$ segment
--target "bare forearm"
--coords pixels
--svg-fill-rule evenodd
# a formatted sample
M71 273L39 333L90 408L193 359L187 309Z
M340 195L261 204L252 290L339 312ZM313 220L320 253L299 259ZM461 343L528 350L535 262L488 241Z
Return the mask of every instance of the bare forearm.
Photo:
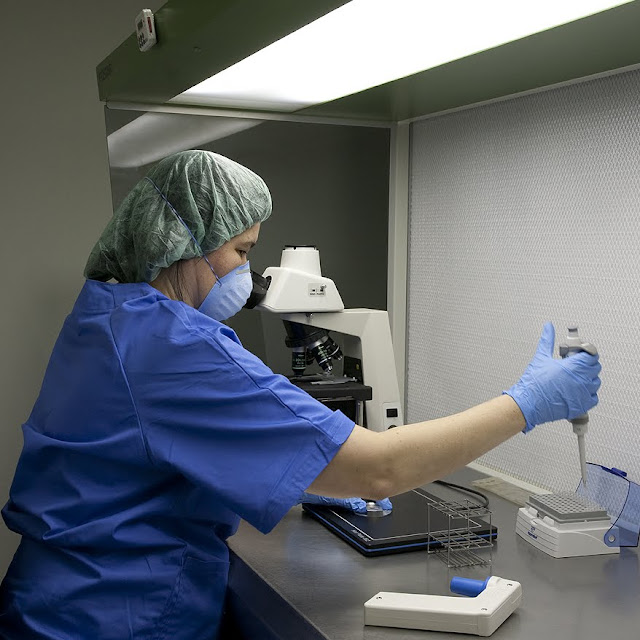
M396 494L438 479L467 464L522 430L525 425L523 416L517 405L509 396L504 395L460 413L431 421L398 427L382 434L390 468L386 475L390 480L392 494Z
M430 421L402 426L378 434L357 427L330 464L309 488L310 492L337 497L357 495L373 498L380 498L398 494L440 478L480 456L523 429L525 423L523 415L517 405L509 396L503 395L461 413Z

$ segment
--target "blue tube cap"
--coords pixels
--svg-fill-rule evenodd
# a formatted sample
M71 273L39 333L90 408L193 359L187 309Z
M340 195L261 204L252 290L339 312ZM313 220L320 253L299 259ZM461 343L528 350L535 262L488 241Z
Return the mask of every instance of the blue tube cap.
M460 577L453 577L450 584L450 591L456 594L473 597L477 596L486 588L487 584L491 577L489 575L484 581L471 579Z

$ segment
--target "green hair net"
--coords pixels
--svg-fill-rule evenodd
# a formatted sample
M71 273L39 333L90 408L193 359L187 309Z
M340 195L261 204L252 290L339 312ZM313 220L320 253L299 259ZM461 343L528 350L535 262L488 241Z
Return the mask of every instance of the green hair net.
M162 160L150 170L147 177L138 183L119 206L90 254L84 273L87 278L104 281L113 278L120 282L150 282L157 277L161 269L181 260L200 256L201 252L186 229L158 191L159 189L182 219L205 253L210 253L232 238L269 217L271 210L271 197L267 186L259 176L243 166L225 157L208 151L191 150L174 154Z

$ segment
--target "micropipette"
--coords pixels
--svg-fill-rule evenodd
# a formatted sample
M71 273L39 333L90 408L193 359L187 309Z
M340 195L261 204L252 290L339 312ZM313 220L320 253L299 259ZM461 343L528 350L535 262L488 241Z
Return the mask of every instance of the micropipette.
M576 326L570 326L568 329L568 335L566 339L566 343L559 345L559 352L561 357L565 358L573 354L580 352L586 352L592 355L597 355L597 348L591 343L583 342L578 335L578 330ZM571 420L574 433L577 434L582 481L585 487L587 483L587 473L585 443L585 435L588 430L589 415L585 413Z

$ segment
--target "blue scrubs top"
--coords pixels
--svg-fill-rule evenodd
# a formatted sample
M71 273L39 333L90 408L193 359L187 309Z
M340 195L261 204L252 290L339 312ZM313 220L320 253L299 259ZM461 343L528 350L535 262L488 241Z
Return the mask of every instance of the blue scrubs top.
M170 300L148 284L113 284L87 281L56 342L35 407L23 427L24 445L3 517L8 527L24 537L0 589L0 636L7 639L194 640L215 638L227 583L228 551L225 540L235 532L241 517L265 534L273 528L338 451L355 426L342 413L332 411L278 375L242 347L233 330L182 303Z

